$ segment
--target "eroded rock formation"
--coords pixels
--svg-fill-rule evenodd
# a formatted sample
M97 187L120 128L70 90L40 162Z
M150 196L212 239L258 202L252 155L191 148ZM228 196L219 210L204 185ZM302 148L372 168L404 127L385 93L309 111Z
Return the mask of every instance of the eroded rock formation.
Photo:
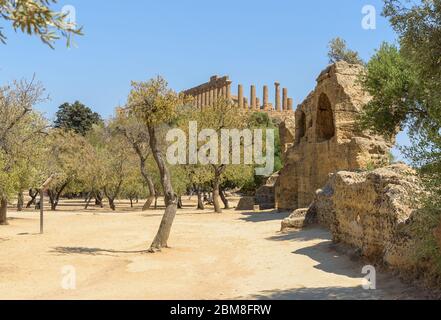
M358 249L362 255L372 261L384 262L393 267L398 267L402 268L411 263L412 255L408 252L409 248L414 247L409 227L418 208L417 196L421 191L420 182L417 177L415 171L404 164L396 164L369 172L360 173L343 171L332 175L324 188L317 191L314 201L306 215L311 222L313 216L315 221L327 227L331 230L334 242L346 244Z
M345 62L338 62L322 72L317 80L317 87L298 108L295 115L295 138L294 145L287 151L285 166L281 171L276 190L276 202L279 209L294 209L308 207L313 200L315 191L326 183L330 173L345 170L357 170L381 164L386 164L389 160L389 150L394 142L357 130L356 120L362 108L370 99L367 93L357 84L358 76L363 67L358 65L351 65Z

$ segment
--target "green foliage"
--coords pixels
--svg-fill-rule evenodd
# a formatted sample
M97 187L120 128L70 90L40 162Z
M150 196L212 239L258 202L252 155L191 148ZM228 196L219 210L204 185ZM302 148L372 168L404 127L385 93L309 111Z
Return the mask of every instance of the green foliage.
M252 113L249 120L249 127L255 129L273 129L275 132L275 150L274 148L275 156L275 167L274 172L280 171L283 167L283 163L282 159L283 155L279 129L274 123L267 113L263 112L258 112L256 113Z
M34 105L47 100L44 96L44 88L38 83L34 81L26 81L16 81L12 84L0 88L0 165L2 170L0 185L0 196L6 197L23 190L24 186L34 186L38 183L41 183L41 158L43 154L47 123L40 114L33 109Z
M35 35L39 37L42 42L53 48L54 42L62 36L67 39L67 44L69 47L72 35L82 35L82 28L77 28L75 24L66 21L67 15L63 13L54 11L50 6L58 1L54 0L0 0L0 18L10 22L15 31L19 30L30 35ZM0 30L0 42L6 43L6 37Z
M45 156L45 176L48 177L54 174L56 176L50 186L51 191L61 188L66 191L77 192L81 190L80 178L89 164L86 160L91 153L91 148L85 138L71 131L67 131L59 129L55 129L50 132L48 139L47 148Z
M383 43L380 48L367 64L366 72L361 75L361 82L363 86L370 94L373 98L365 107L360 118L360 124L364 127L381 134L385 134L391 137L401 130L407 125L416 125L418 115L421 111L420 106L417 102L419 88L417 76L412 70L412 65L401 54L395 46Z
M56 119L54 123L55 128L59 128L68 130L72 130L76 133L84 136L92 129L93 125L96 125L102 123L102 120L99 114L94 112L83 104L77 101L72 104L66 103L62 104L56 114Z
M388 17L399 38L399 47L387 44L383 44L375 55L367 65L366 73L361 76L361 82L364 87L373 97L372 101L367 105L360 121L363 127L392 137L398 130L407 129L413 144L409 147L403 147L402 150L406 156L418 170L425 186L427 193L417 199L424 205L415 224L416 237L421 244L415 250L420 261L430 261L434 264L441 266L441 253L440 242L435 239L433 229L441 224L441 59L439 53L441 49L441 0L424 0L416 4L395 0L385 0L384 16ZM438 272L441 276L441 267Z
M329 63L332 64L341 61L345 61L350 64L364 64L363 60L359 56L358 52L348 49L347 46L346 41L339 37L338 37L331 40L329 44L329 53L328 51Z
M133 166L129 171L127 176L125 178L122 185L120 194L120 198L127 199L145 199L148 193L147 188L140 174L137 166Z
M13 195L18 189L18 176L16 171L8 169L7 162L5 155L0 150L0 196L7 198Z
M128 108L146 122L146 124L152 126L156 126L170 123L175 120L177 107L181 104L182 100L181 97L172 90L168 88L168 84L165 79L158 77L146 82L132 82L132 89L128 101Z
M123 194L127 195L132 193L136 190L140 191L143 187L138 184L141 177L138 162L132 149L125 138L110 126L94 126L93 130L87 137L93 149L89 152L93 155L94 160L91 164L95 164L88 171L94 171L82 178L89 183L90 191L99 190L103 190L108 197L115 199L119 197ZM131 181L134 185L130 185Z
M250 128L272 129L275 130L275 150L274 148L275 155L274 172L280 171L283 167L283 163L282 159L283 155L281 142L280 139L279 129L273 122L267 113L261 112L252 113L250 117L249 124ZM264 184L268 177L265 177L253 175L252 178L245 182L242 187L242 191L248 194L253 194L258 188Z

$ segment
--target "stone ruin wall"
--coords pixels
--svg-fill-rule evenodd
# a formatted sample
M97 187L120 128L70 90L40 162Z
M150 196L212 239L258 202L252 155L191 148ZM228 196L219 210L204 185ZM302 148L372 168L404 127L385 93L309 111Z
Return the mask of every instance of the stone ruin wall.
M402 163L392 165L367 172L349 172L341 171L332 175L326 185L316 193L314 201L309 209L310 213L315 215L318 223L330 229L335 243L343 243L360 250L361 255L371 261L384 262L391 266L396 266L401 268L410 263L411 254L407 255L406 249L411 242L412 235L407 232L414 216L417 214L417 203L413 197L422 191L420 182L414 170Z
M415 253L420 236L415 232L419 227L421 219L418 202L414 198L423 192L421 182L417 175L415 170L402 163L396 163L391 165L370 171L358 172L340 171L331 175L326 185L316 191L314 200L309 208L295 210L290 216L282 221L282 231L298 230L313 225L318 224L330 230L334 244L343 245L339 247L346 250L358 258L361 258L367 262L387 267L398 272L402 276L409 279L421 278L430 285L435 283L438 277L432 277L432 272L436 270L436 266L432 265L427 261L416 259Z
M277 208L282 210L304 208L309 206L313 200L315 191L325 185L330 174L342 170L352 171L366 168L370 165L379 165L389 163L389 152L393 142L366 132L360 132L356 126L356 119L364 105L368 102L370 98L357 83L357 78L363 67L342 62L338 62L322 72L317 80L317 87L295 111L295 139L294 144L287 152L285 159L285 166L280 173L276 188L276 198Z

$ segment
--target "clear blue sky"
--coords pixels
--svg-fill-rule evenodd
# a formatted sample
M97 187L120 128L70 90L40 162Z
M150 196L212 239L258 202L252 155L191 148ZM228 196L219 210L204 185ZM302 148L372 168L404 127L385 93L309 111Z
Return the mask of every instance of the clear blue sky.
M271 85L277 80L287 87L296 104L300 103L314 87L316 77L327 64L327 44L332 37L341 36L367 60L375 51L382 41L395 41L395 36L387 21L381 17L382 0L266 0L227 0L219 1L197 0L134 0L130 1L78 0L60 0L57 9L67 4L76 7L77 22L84 27L85 37L76 37L77 48L67 49L61 41L53 51L41 43L38 39L16 33L2 21L2 26L8 38L7 46L0 45L0 84L19 78L29 78L35 73L47 89L52 101L39 107L50 120L61 103L79 100L106 117L112 114L116 105L125 103L131 80L145 80L160 74L166 78L173 89L180 90L205 82L212 74L229 75L236 85L240 82L247 87L251 84L257 84L260 93L263 84ZM363 5L374 5L377 9L377 30L364 30L361 26ZM398 142L406 144L407 138L402 134Z

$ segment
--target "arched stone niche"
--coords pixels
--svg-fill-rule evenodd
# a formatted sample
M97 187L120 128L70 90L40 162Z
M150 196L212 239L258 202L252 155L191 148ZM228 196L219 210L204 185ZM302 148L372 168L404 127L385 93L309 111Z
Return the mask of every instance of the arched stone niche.
M335 124L334 115L331 103L328 97L325 93L322 93L319 98L317 109L316 128L316 134L317 142L322 142L330 140L335 136Z

